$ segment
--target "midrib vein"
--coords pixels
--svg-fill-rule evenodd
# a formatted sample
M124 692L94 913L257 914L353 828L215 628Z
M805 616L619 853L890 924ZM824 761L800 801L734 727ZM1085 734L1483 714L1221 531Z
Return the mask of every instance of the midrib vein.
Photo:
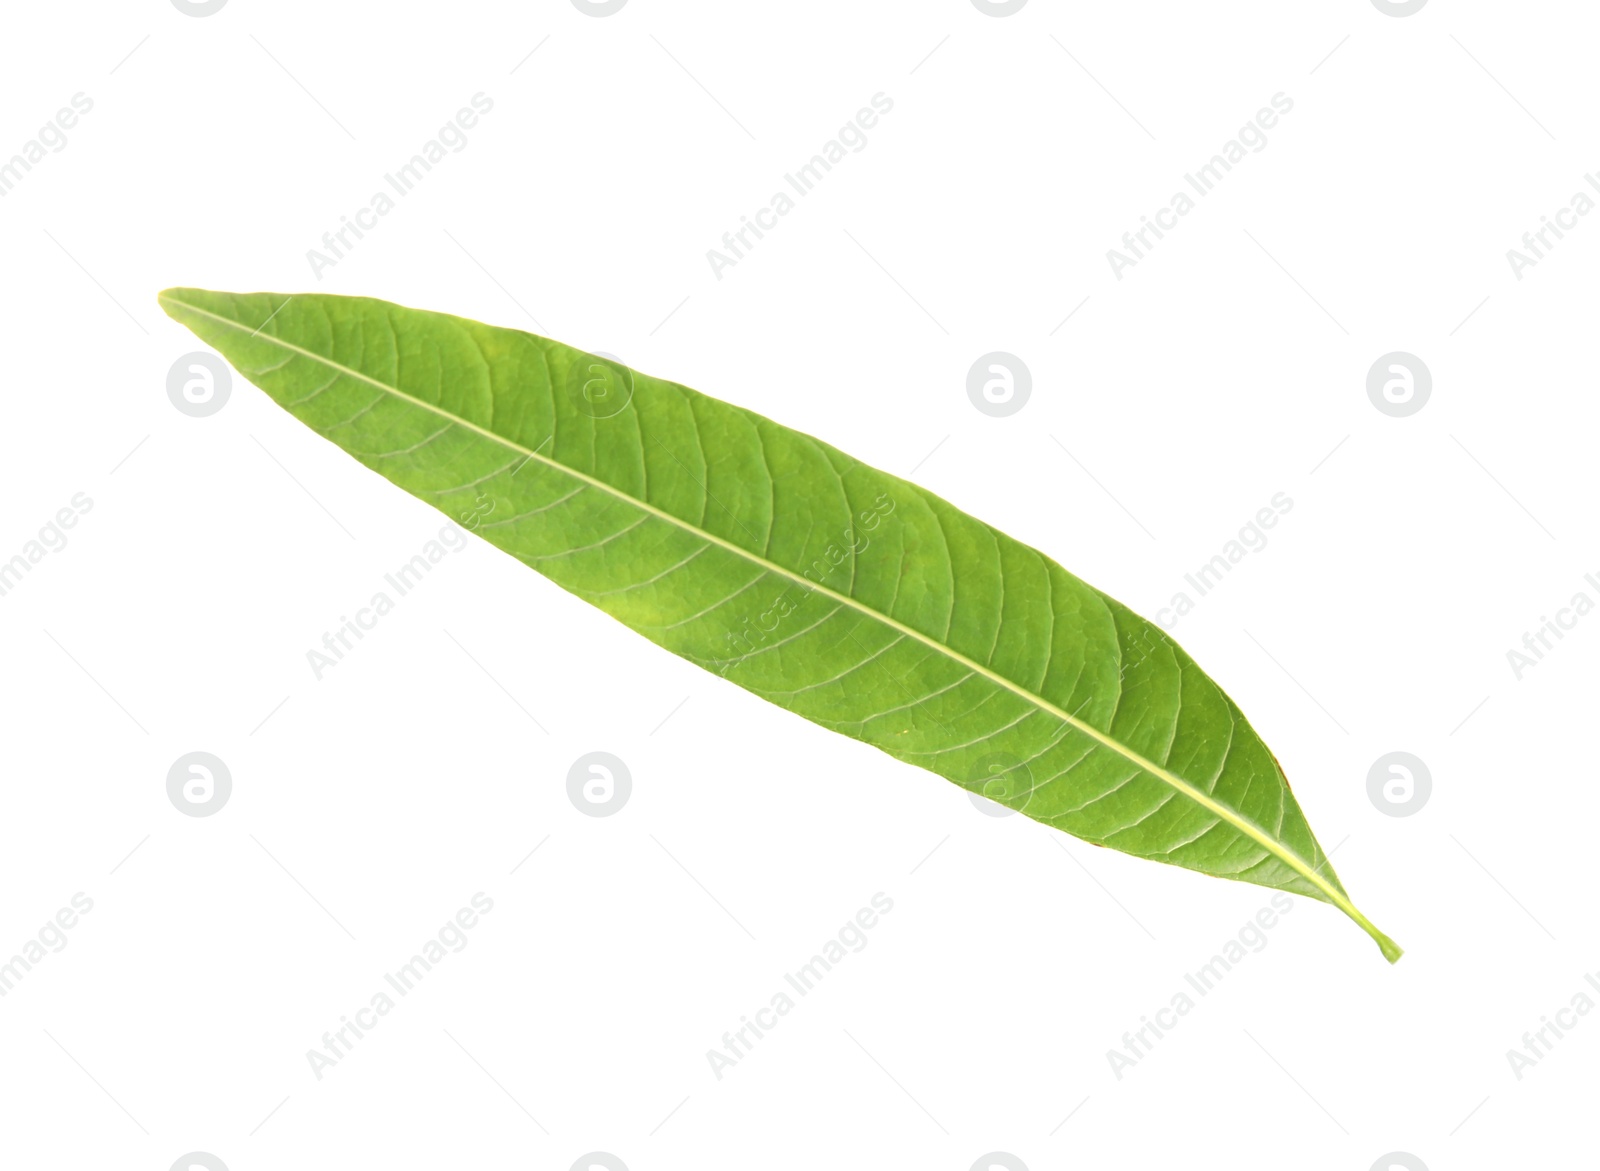
M473 432L637 508L704 541L716 545L772 573L814 590L923 644L1049 714L1157 778L1245 834L1325 893L1329 900L1380 940L1380 947L1386 939L1347 898L1304 859L1242 814L1224 805L1199 788L1045 699L949 646L858 601L818 583L576 469L570 467L357 370L278 337L249 329L244 324L163 294L163 301L311 360Z

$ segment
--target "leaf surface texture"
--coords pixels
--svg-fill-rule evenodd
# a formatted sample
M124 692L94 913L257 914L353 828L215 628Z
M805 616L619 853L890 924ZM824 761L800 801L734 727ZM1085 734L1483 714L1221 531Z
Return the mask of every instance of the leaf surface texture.
M1088 841L1148 859L1332 902L1364 927L1392 961L1400 950L1353 907L1272 755L1227 695L1162 630L1031 549L914 484L867 466L826 443L730 404L535 335L360 297L165 291L162 305L300 421L388 479L652 641L777 705Z

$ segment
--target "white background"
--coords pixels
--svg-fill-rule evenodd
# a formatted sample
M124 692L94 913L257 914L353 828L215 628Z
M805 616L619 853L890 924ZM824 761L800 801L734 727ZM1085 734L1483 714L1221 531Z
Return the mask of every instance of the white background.
M0 826L0 959L19 949L79 891L95 906L0 1004L0 1166L167 1168L186 1151L210 1152L229 1169L470 1166L565 1168L591 1150L649 1168L967 1167L995 1150L1025 1166L1351 1169L1401 1150L1432 1171L1589 1162L1600 1017L1590 1017L1518 1081L1505 1055L1600 969L1593 903L1595 616L1517 680L1505 654L1600 571L1592 520L1596 216L1516 280L1504 253L1578 192L1596 157L1590 6L1446 1L1394 19L1364 0L1123 5L1034 1L1000 19L964 0L786 5L638 1L598 19L561 0L440 5L239 0L199 20L160 0L10 10L0 100L0 159L82 91L94 108L0 203L6 379L0 554L9 559L77 492L94 506L0 603L7 755ZM1097 850L1020 817L987 817L956 787L794 718L660 651L474 538L319 682L305 654L438 530L442 518L309 432L240 378L220 413L188 418L167 400L167 370L199 344L155 303L164 286L365 294L549 334L757 410L935 490L1152 615L1278 491L1295 502L1274 532L1174 629L1272 745L1356 902L1408 949L1394 968L1333 909L1306 901L1120 1081L1105 1056L1267 902L1268 893ZM704 255L879 91L895 109L748 257L716 279ZM481 90L494 110L351 254L316 279L305 253ZM1295 109L1148 257L1116 279L1104 255L1280 91ZM478 891L495 907L413 994L318 1081L305 1057ZM705 1057L878 891L895 906L817 990L718 1081ZM1027 362L1034 395L1009 419L980 415L964 393L967 367L994 349ZM585 817L566 797L567 768L592 749L626 761L634 794L615 817ZM234 792L215 816L183 817L166 797L167 768L195 749L226 761ZM1393 419L1367 399L1368 366L1395 349L1422 357L1435 386L1419 414ZM1387 817L1366 793L1371 763L1397 749L1427 762L1434 792L1414 817Z

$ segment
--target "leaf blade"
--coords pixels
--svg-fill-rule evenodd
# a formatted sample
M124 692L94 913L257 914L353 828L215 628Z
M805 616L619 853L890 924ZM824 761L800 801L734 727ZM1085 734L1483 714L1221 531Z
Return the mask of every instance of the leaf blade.
M806 718L998 799L1049 825L1131 854L1309 896L1335 905L1369 932L1392 963L1400 950L1351 904L1273 759L1233 703L1164 633L1049 560L920 488L753 413L533 335L361 298L220 294L179 288L161 294L161 303L291 413L386 477L442 510L489 499L479 534L655 642Z

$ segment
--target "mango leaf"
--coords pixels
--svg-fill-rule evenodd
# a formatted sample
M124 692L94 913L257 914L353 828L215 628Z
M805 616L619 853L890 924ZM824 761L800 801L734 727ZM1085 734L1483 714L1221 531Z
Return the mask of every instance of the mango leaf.
M1401 950L1352 905L1272 755L1227 695L1164 632L1050 560L916 485L874 469L822 442L738 407L539 336L369 299L318 295L232 294L178 288L161 293L161 305L294 416L380 474L657 644L773 703L1082 839L1129 854L1330 902L1363 927L1393 962Z

